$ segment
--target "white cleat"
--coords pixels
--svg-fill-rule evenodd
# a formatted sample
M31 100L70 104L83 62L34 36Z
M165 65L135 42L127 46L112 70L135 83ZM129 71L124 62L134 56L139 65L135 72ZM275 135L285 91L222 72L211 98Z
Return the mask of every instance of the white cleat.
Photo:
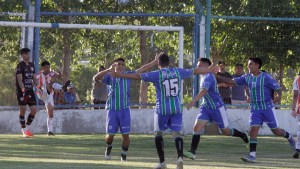
M183 169L183 161L182 157L179 157L177 163L177 168L175 169Z
M105 157L104 155L105 160L110 160L111 159L111 155L106 153L108 152L106 150L105 152Z
M166 169L167 168L167 164L164 162L160 163L158 163L156 167L153 169Z

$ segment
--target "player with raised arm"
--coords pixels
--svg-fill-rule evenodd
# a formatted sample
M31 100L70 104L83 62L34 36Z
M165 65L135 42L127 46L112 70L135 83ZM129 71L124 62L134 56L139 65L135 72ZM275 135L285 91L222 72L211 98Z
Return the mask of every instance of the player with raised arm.
M58 78L59 74L55 72L50 70L50 63L47 61L43 61L41 64L41 71L35 76L37 80L38 83L36 92L38 97L43 101L44 101L45 105L48 115L47 122L48 136L54 136L53 129L54 106L54 99L53 94L54 96L54 90L62 90L62 85L55 83L56 79Z
M249 121L250 125L250 142L249 140L250 148L250 155L240 158L244 161L253 163L256 162L256 154L257 138L258 132L264 121L276 136L281 136L287 139L290 145L293 150L295 149L295 142L292 135L288 132L283 129L279 128L277 120L275 115L275 111L273 103L270 92L270 89L274 89L277 94L274 100L274 102L281 99L281 90L279 84L268 74L259 70L262 66L262 62L261 59L257 57L253 57L248 59L248 65L249 73L239 77L233 79L222 77L216 75L217 79L229 84L234 85L247 85L250 93L250 103L251 109Z
M193 129L193 134L191 146L190 151L184 152L184 156L194 160L196 157L196 152L198 145L200 141L200 134L202 129L211 121L215 121L221 131L223 135L236 137L240 137L245 143L249 142L247 134L240 131L236 129L228 127L228 123L227 112L221 97L218 90L218 85L215 77L213 73L202 73L201 76L200 87L200 91L198 95L189 103L188 108L189 110L199 99L203 98L202 102L200 106L200 111L196 119ZM206 58L199 58L197 66L199 68L207 68L211 65L211 61Z
M154 84L156 91L156 107L154 115L154 120L155 142L156 147L159 158L159 162L155 169L163 169L167 167L166 165L163 146L163 131L169 129L172 131L172 135L175 142L178 157L177 162L177 169L183 169L183 140L181 136L180 132L182 128L182 107L180 91L181 91L181 83L183 79L190 78L193 74L197 74L209 72L213 72L215 68L207 69L203 69L199 68L195 69L170 68L169 65L170 65L169 56L161 52L158 58L158 64L159 70L154 71L147 73L137 74L123 74L115 73L115 76L134 79L138 80L141 79L147 82L151 82Z
M297 141L296 148L294 153L293 156L295 158L299 158L300 148L300 72L299 74L295 79L293 83L293 93L292 110L292 116L296 118L297 118L298 122Z
M127 161L127 154L130 142L130 138L129 137L131 125L130 106L130 88L131 80L129 79L112 77L109 73L113 71L127 74L136 73L141 73L151 69L155 65L157 64L157 60L154 60L151 62L134 71L126 71L125 59L119 58L114 60L114 62L109 69L104 70L100 72L96 75L94 77L95 80L101 80L104 84L108 85L109 90L108 97L106 104L107 115L106 118L106 130L107 136L106 134L105 140L107 145L105 153L105 159L108 160L111 158L111 154L113 139L119 128L123 139L122 144L121 161Z
M23 136L24 137L33 137L33 134L30 132L29 127L31 124L35 116L36 112L36 100L33 88L34 88L35 81L36 82L34 78L35 68L34 64L30 61L30 49L26 48L22 48L20 52L21 56L23 60L17 65L16 72L16 92L19 108L19 120L21 125ZM28 116L26 121L25 122L26 105L28 105L30 109L30 113Z

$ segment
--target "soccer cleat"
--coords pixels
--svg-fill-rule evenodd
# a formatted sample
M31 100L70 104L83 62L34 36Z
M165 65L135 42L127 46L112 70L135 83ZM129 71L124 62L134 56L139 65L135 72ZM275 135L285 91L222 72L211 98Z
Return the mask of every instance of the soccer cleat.
M183 158L181 157L179 157L177 163L177 168L175 169L183 169Z
M189 151L184 151L186 152L183 152L184 157L191 158L189 159L195 160L196 159L196 155Z
M166 169L167 168L167 164L164 162L160 163L158 163L156 167L153 169Z
M24 137L33 137L34 136L29 130L28 128L27 130L23 131L25 130L22 130L23 136Z
M256 158L250 155L248 156L242 157L241 160L245 162L254 163L256 162Z
M289 144L292 150L295 150L295 142L293 137L292 137L288 139Z
M293 155L293 158L299 158L300 150L300 149L295 149L295 151Z
M121 153L121 160L122 162L126 162L127 160L127 156L126 155Z
M51 136L55 136L53 132L48 132L48 134L46 135Z
M111 155L107 153L107 149L105 152L105 157L104 155L105 160L110 160L111 159Z

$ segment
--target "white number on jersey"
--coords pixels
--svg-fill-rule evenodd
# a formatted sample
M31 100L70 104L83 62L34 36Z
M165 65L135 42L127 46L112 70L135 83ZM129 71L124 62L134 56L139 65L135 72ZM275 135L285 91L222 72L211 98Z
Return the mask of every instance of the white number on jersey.
M165 95L166 97L170 97L170 96L174 97L178 95L179 91L178 79L176 78L172 79L168 79L163 81L163 88L164 86Z

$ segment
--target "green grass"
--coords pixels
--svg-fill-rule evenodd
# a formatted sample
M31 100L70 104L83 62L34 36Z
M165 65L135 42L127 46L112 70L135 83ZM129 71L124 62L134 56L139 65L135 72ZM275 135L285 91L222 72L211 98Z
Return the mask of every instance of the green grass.
M121 140L120 135L116 135L112 153L112 159L108 161L104 161L104 155L105 148L104 135L80 135L76 134L68 135L57 135L54 137L50 137L41 134L37 135L33 138L24 138L20 135L0 134L0 169L39 169L43 168L52 169L74 168L87 169L118 169L122 168L133 169L140 169L153 168L157 163L158 159L154 143L154 139L152 135L131 135L131 144L129 151L128 162L120 162ZM292 153L287 142L284 138L274 137L259 137L257 151L257 163L251 164L242 162L240 158L248 153L246 147L239 138L220 136L209 136L205 135L201 137L201 141L198 147L197 158L196 160L185 159L184 164L186 169L215 168L295 168L299 168L300 159L292 159ZM169 135L164 136L165 148L165 155L168 168L176 168L176 157L177 155L174 142ZM190 144L191 136L187 136L184 138L186 150Z

